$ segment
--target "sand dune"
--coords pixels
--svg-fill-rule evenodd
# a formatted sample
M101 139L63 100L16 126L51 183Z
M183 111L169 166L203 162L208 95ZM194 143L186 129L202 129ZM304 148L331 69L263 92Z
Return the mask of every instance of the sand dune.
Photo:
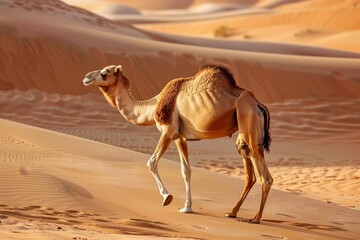
M183 185L179 171L179 164L163 159L161 167L165 181L175 195L175 203L165 208L160 206L160 198L145 165L148 155L137 153L107 145L69 136L8 121L1 120L1 163L2 172L0 189L8 195L1 195L2 206L1 211L1 236L23 238L30 230L43 239L56 236L87 237L91 239L106 234L114 238L120 234L183 238L232 239L245 236L249 239L289 238L298 239L304 238L323 239L331 239L335 237L342 237L345 230L347 238L355 238L359 233L355 220L359 215L358 211L351 210L274 190L271 194L263 225L251 225L222 217L222 213L236 200L242 181L194 168L194 203L197 214L179 214L176 210L183 200ZM250 196L242 213L243 217L251 216L258 203L259 191L258 187ZM286 198L287 205L276 203ZM24 173L21 169L27 167L28 171ZM12 199L14 195L23 197ZM143 198L146 194L146 204ZM313 214L315 208L317 215ZM32 218L31 224L27 223ZM222 194L226 191L226 197Z
M198 21L194 24L185 22L171 23L150 24L138 25L142 28L161 32L185 35L214 37L214 33L220 26L224 26L229 29L230 33L229 38L263 41L269 41L306 44L314 46L322 46L321 39L338 36L358 30L360 5L358 1L341 1L343 2L331 1L316 0L312 1L300 1L296 4L291 1L284 1L289 4L283 4L265 11L250 15L244 15L239 12L237 15L233 15L229 12L227 17L223 15L222 17L209 20L204 20ZM329 44L325 46L338 49L358 51L358 45L352 41L351 48L345 44ZM277 1L261 1L255 6L260 7L275 3ZM349 35L348 42L352 39Z
M267 9L251 7L247 8L243 8L236 6L230 5L215 5L213 6L199 6L193 9L184 9L151 11L147 11L141 15L116 15L108 16L110 19L116 22L121 23L137 24L140 25L145 24L145 29L149 24L151 29L153 24L166 24L182 22L186 23L190 23L194 21L199 21L213 19L221 19L233 16L238 16L255 15L261 13L267 13L271 11Z
M230 40L228 39L207 39L199 37L191 37L160 33L156 33L157 36L161 36L160 41L169 42L173 42L186 45L213 48L225 49L241 51L267 53L284 54L306 56L331 57L348 58L360 58L360 53L354 52L352 50L356 44L351 45L351 42L348 47L349 51L338 50L330 48L309 46L298 44L291 44L261 41ZM337 41L345 45L347 41L342 41L345 36L339 40L332 38L319 40L328 45L335 45L331 43ZM355 31L349 35L355 35L359 32ZM149 32L150 35L155 33Z
M234 6L239 1L212 1L214 8L206 8L203 1L105 1L110 5L124 4L139 10L138 19L145 22L162 19L162 23L133 26L122 22L115 22L88 11L57 1L34 0L30 1L13 0L0 2L0 117L44 128L40 129L5 120L0 120L0 232L2 239L179 239L357 239L360 198L359 125L360 100L359 43L353 40L358 38L359 4L355 1L316 0L312 1L241 1L245 5L236 10L222 9L225 5ZM195 74L200 65L219 62L231 69L238 84L253 91L270 109L273 142L271 152L266 159L275 181L265 211L264 221L258 226L242 223L240 219L226 219L222 216L236 201L242 189L244 174L243 164L234 146L236 137L189 143L190 157L194 168L193 187L195 215L183 215L176 211L184 202L184 188L178 163L178 153L173 145L169 150L159 166L163 179L176 198L170 207L163 208L154 182L146 167L146 162L157 143L159 132L153 127L137 127L126 122L116 110L107 104L96 88L85 88L81 81L86 72L112 64L122 64L135 98L144 99L154 96L171 79ZM238 217L253 217L260 201L260 186L256 184ZM230 39L213 38L213 31L221 25L229 27L234 32ZM103 1L86 1L86 8L95 11ZM197 18L196 24L185 22Z
M140 10L146 11L173 10L195 8L202 5L210 3L217 5L225 5L223 4L231 5L229 4L235 5L239 5L239 1L237 0L185 0L180 1L176 0L158 0L150 2L146 0L99 0L91 0L87 1L75 0L65 0L66 3L90 10L96 12L96 9L101 8L102 5L111 4L119 4L124 5ZM241 0L241 5L248 6L254 4L258 1L256 0Z
M51 16L42 11L27 11L22 8L10 8L2 6L9 20L1 22L6 26L6 31L1 34L2 47L1 68L2 73L0 86L4 89L16 88L22 90L36 88L46 92L55 92L73 94L82 94L88 91L78 80L87 72L109 64L123 64L126 73L134 84L132 86L135 96L142 98L153 97L171 79L181 76L190 76L194 74L199 66L211 62L220 62L230 67L233 71L235 77L240 85L254 91L261 100L268 102L291 98L308 97L314 94L327 96L331 95L355 97L359 97L357 78L359 77L357 69L360 63L358 59L348 59L316 58L281 55L281 50L285 51L284 46L279 48L279 54L267 54L208 48L172 43L160 43L151 39L156 37L127 26L121 26L114 29L99 25L89 29L89 24L81 22L70 25L61 25L64 14ZM13 64L18 64L17 72L12 70ZM162 66L167 71L159 71L158 66ZM57 31L47 31L56 27ZM43 79L51 79L54 81L44 81ZM16 19L10 16L19 15ZM27 22L28 17L33 20ZM28 36L29 31L32 35Z
M66 3L90 10L96 12L96 9L101 8L104 4L115 3L124 5L140 10L149 10L168 9L188 8L193 2L193 0L184 0L180 1L174 0L158 0L150 2L146 0L100 0L102 1L96 0L85 1L79 0L65 0Z

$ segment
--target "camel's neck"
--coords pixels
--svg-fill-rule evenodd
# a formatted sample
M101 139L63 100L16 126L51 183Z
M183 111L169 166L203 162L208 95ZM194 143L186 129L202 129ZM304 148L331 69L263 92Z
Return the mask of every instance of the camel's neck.
M145 126L150 125L155 125L154 116L154 112L156 107L157 99L156 97L152 98L148 100L141 101L134 99L130 92L129 88L114 86L113 87L107 88L100 87L101 92L103 93L105 97L112 106L117 108L127 121L137 125L141 125Z

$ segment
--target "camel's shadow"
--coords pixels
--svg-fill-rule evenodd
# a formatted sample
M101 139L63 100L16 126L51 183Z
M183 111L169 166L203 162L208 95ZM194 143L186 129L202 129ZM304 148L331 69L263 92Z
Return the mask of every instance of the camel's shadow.
M332 231L346 231L346 230L340 227L328 225L316 224L307 223L290 221L284 220L264 219L263 218L262 223L265 225L278 227L283 226L289 228L301 228L305 230L313 230Z
M264 218L261 222L262 225L289 230L296 231L300 231L305 233L309 233L320 236L327 237L337 237L330 233L331 232L346 232L347 230L343 228L337 226L320 224L315 224L302 222L298 222L287 220L265 219ZM241 219L237 221L242 221Z

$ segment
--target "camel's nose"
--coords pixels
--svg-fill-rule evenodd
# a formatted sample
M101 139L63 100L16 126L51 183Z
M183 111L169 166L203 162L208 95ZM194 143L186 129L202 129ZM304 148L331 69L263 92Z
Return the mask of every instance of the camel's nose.
M95 79L85 77L83 80L83 84L86 86L88 86L92 84L94 80Z
M99 70L95 70L97 71L93 71L86 74L83 80L83 84L86 86L88 86L92 84L95 80L96 76L99 72Z
M100 70L95 70L97 71L93 71L86 74L85 78L94 78L99 71Z

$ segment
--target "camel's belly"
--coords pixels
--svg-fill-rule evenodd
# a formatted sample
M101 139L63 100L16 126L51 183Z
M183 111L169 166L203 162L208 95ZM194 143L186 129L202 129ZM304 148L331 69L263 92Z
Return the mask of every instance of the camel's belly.
M196 94L190 97L184 97L179 101L177 103L181 121L180 130L180 134L188 140L195 139L205 139L218 138L230 135L237 130L236 113L232 98L228 98L220 101L214 96L216 95L206 92L201 92L203 93Z
M182 137L189 141L192 141L204 139L213 139L217 138L226 137L226 136L231 137L233 133L237 131L238 129L236 125L237 124L233 124L227 125L230 127L225 127L222 129L207 129L205 130L197 128L190 124L184 123L180 126L180 130L179 132Z

